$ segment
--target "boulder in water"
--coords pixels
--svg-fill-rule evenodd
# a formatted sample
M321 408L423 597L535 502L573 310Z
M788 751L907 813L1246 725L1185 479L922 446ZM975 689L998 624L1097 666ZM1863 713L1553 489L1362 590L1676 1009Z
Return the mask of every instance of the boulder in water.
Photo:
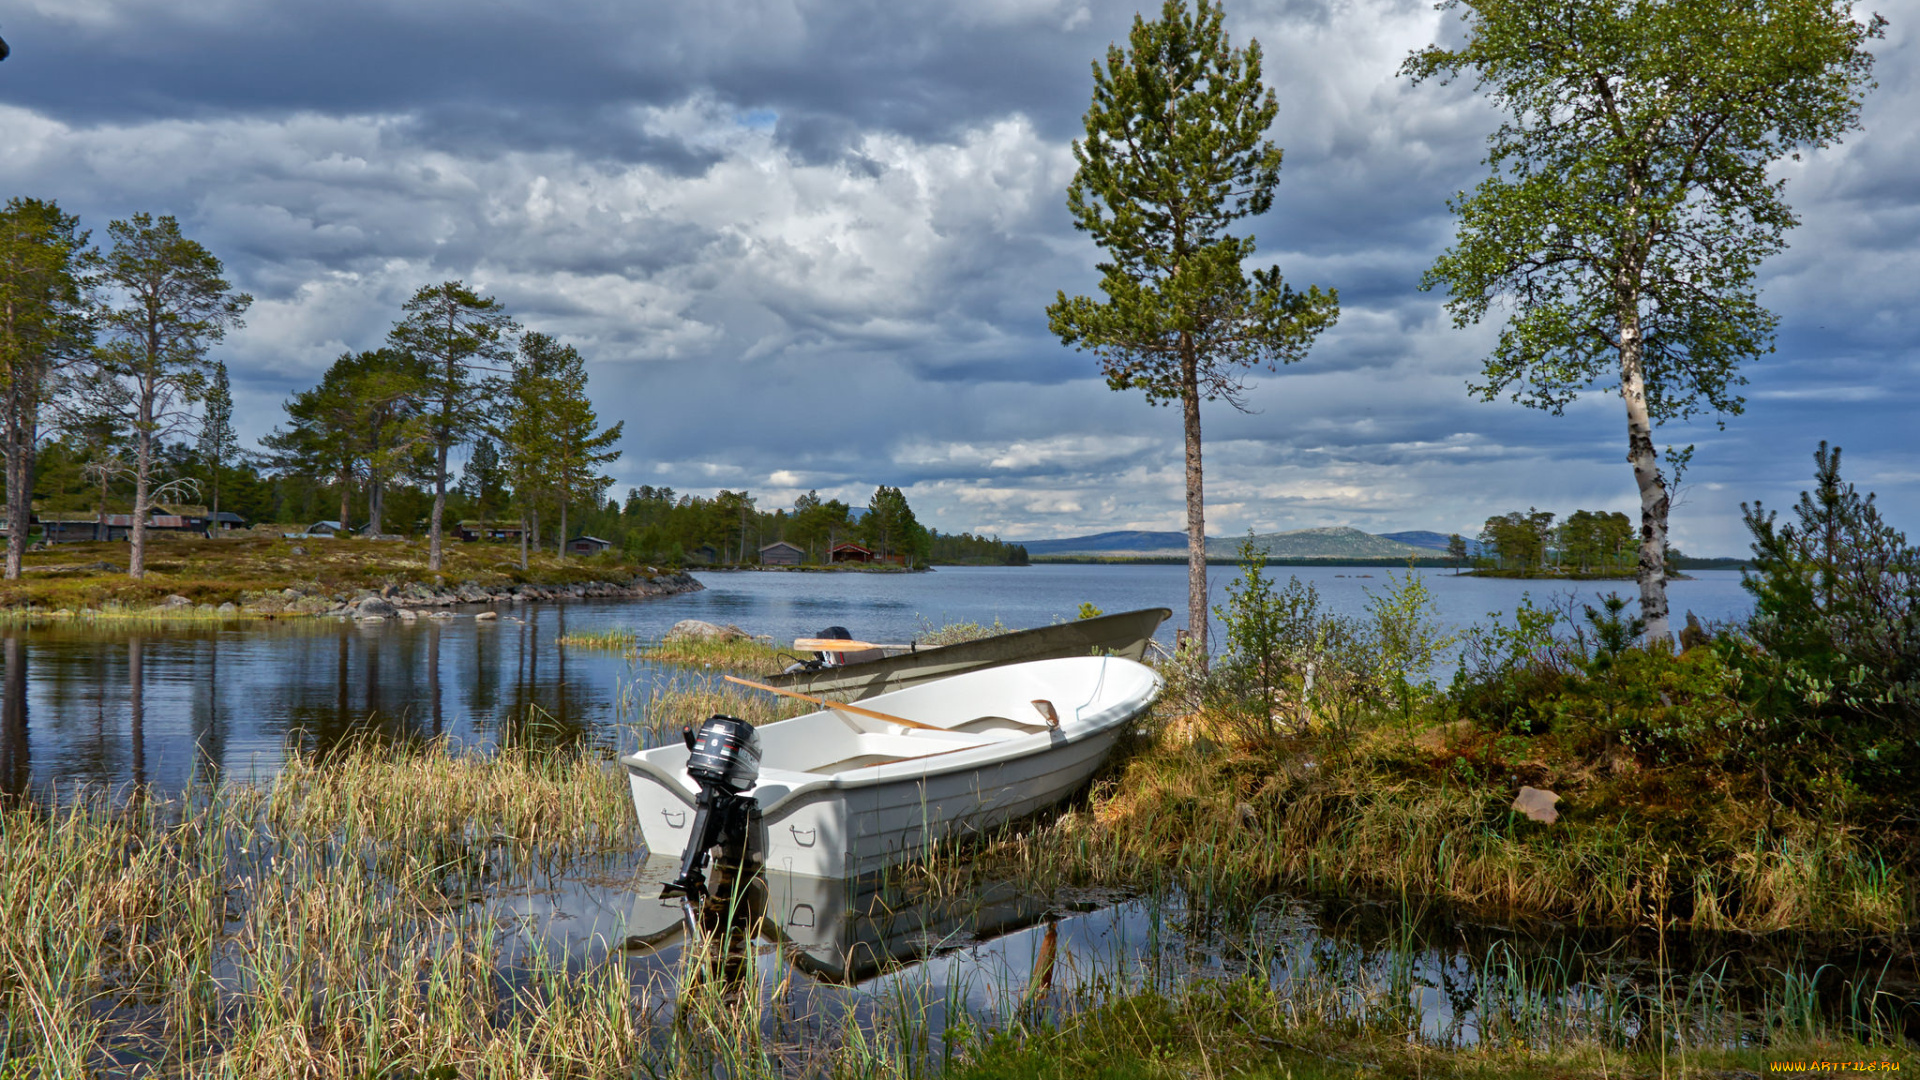
M721 641L744 639L749 636L737 626L729 625L724 627L700 620L689 619L676 622L666 633L666 639Z

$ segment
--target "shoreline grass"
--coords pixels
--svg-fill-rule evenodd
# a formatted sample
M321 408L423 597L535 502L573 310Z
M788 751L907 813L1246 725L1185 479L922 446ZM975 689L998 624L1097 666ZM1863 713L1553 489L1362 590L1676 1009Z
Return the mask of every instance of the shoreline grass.
M979 853L980 872L1023 874L1045 888L1072 885L1149 888L1177 885L1196 895L1251 900L1279 889L1302 889L1314 894L1421 898L1486 918L1561 920L1583 925L1765 935L1806 932L1905 939L1920 929L1920 898L1911 872L1855 831L1775 808L1770 826L1765 809L1722 803L1707 807L1700 833L1662 834L1657 812L1571 810L1552 826L1514 812L1508 776L1470 778L1451 766L1461 748L1430 729L1418 743L1399 731L1377 731L1341 753L1308 743L1237 744L1231 725L1202 715L1166 722L1108 768L1084 803Z
M574 632L556 637L554 643L560 646L604 651L631 652L640 640L634 631L619 629L611 630Z
M642 661L691 667L698 666L757 674L767 674L778 671L796 660L797 654L789 648L784 649L752 638L706 639L682 636L635 644L632 656Z
M639 844L623 776L587 754L508 749L489 755L362 741L321 757L296 754L267 787L229 785L166 798L147 791L79 789L59 803L0 806L0 1075L241 1077L507 1076L796 1077L1138 1077L1351 1075L1358 1067L1411 1076L1578 1076L1597 1066L1613 1074L1710 1075L1770 1058L1892 1059L1911 1052L1877 1012L1836 1022L1788 987L1738 1016L1713 977L1683 974L1581 996L1564 972L1495 958L1475 966L1471 991L1485 1027L1471 1044L1422 1034L1417 940L1362 970L1346 959L1266 953L1255 936L1244 959L1170 987L1122 967L1050 993L1040 981L980 1013L915 973L855 994L863 1004L793 1020L793 977L754 966L783 962L748 950L743 980L712 979L712 960L695 955L661 980L636 982L626 954L573 963L540 948L518 949L478 900L593 859L629 854ZM720 707L771 720L781 704L763 696L757 713L732 686L707 683L658 708L674 712Z

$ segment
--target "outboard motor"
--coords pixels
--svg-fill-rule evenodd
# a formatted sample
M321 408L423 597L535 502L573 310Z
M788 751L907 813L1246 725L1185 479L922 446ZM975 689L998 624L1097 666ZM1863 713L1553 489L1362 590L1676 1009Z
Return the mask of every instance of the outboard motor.
M846 663L846 654L839 652L822 652L814 653L819 666L840 666ZM848 640L852 638L851 632L845 627L836 625L827 627L815 635L820 638L839 640Z
M662 898L682 896L690 920L709 892L706 870L710 851L717 846L722 850L723 870L731 877L745 857L747 839L758 804L746 794L757 782L762 755L757 730L744 720L716 713L704 722L697 733L689 726L682 733L691 753L686 770L699 786L694 820L678 879L663 887Z

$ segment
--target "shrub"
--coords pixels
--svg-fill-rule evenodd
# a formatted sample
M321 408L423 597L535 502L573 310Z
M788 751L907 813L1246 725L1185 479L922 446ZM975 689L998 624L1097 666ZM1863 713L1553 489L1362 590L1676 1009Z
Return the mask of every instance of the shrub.
M1841 449L1822 443L1815 453L1816 487L1802 494L1786 524L1758 503L1742 509L1752 538L1753 564L1743 583L1755 599L1755 612L1745 627L1754 647L1737 654L1761 711L1778 726L1780 737L1822 744L1843 758L1853 781L1871 791L1910 792L1920 779L1920 551L1881 518L1872 494L1862 496L1840 477Z
M1419 644L1434 636L1395 622L1405 640L1390 654L1370 625L1322 611L1317 589L1293 576L1277 590L1264 574L1265 556L1250 540L1242 543L1240 580L1227 586L1227 605L1214 611L1225 627L1228 649L1217 675L1207 683L1206 702L1228 716L1246 723L1255 737L1305 734L1316 722L1339 733L1350 733L1361 717L1384 702L1392 657L1419 658ZM1389 592L1388 605L1404 603L1398 592Z

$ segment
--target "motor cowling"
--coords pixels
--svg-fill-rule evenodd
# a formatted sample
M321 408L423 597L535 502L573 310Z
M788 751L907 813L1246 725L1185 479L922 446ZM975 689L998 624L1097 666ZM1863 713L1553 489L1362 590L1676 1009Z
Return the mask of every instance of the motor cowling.
M831 667L836 667L846 664L846 653L840 652L815 651L816 664ZM821 638L836 640L844 640L851 639L851 633L845 626L833 625L820 630L815 636Z
M757 730L744 720L716 713L703 723L697 733L689 729L687 733L690 756L686 769L690 776L703 786L710 785L734 794L743 793L753 788L757 782L761 761L761 748Z
M678 877L663 888L662 897L685 896L690 928L698 925L693 912L709 892L706 874L710 851L718 846L728 863L743 861L757 803L746 793L757 784L762 752L757 730L740 718L716 714L705 720L697 732L691 726L682 730L690 753L686 770L698 786L694 819Z

